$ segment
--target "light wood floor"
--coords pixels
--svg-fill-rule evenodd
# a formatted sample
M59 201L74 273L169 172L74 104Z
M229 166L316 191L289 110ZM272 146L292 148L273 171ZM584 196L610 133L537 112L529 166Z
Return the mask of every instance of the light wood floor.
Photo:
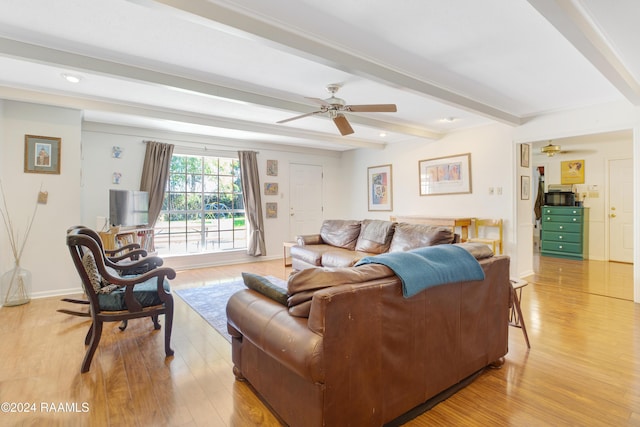
M0 425L121 426L280 426L278 421L246 384L234 381L228 343L177 296L173 336L174 358L164 359L162 332L152 332L152 323L147 320L130 321L127 331L121 333L115 324L106 328L90 372L81 376L80 367L85 348L83 342L89 321L54 312L65 305L55 298L33 300L25 306L0 308L0 402L35 405L35 413L0 413ZM410 426L457 425L499 426L558 425L640 425L640 307L632 302L632 265L592 261L580 262L541 257L536 263L536 274L528 278L530 284L524 288L522 306L532 346L528 352L520 329L510 328L509 351L503 369L486 371L469 386L406 425ZM280 260L180 272L172 287L196 286L238 278L243 270L285 278L287 274ZM61 404L77 411L71 413L43 411L52 406L59 410Z

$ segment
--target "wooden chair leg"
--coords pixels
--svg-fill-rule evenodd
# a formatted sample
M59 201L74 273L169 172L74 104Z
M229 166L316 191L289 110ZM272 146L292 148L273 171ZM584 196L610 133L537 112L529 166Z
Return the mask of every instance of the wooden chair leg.
M521 289L517 290L513 289L512 292L512 302L513 306L511 315L510 324L515 327L522 329L526 344L529 349L531 348L525 323L522 313L520 303Z
M166 307L165 316L165 353L167 357L175 355L173 350L172 350L170 345L172 328L173 318L173 302L174 301L170 300L165 302L165 309Z
M92 360L99 343L101 337L102 331L102 321L95 320L93 324L91 336L91 343L84 358L81 369L81 374L89 371Z
M151 319L154 325L154 329L157 330L158 330L162 327L161 326L159 322L159 316L157 315L153 315L155 316L151 316Z
M93 329L93 322L90 326L85 338L85 345L89 345L91 341Z

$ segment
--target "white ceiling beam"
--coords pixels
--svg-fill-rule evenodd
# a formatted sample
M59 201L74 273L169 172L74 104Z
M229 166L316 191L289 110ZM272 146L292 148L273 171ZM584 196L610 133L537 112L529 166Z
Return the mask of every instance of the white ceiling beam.
M584 9L578 6L577 1L569 0L526 0L549 22L615 87L634 105L640 105L640 85L614 52L607 41L589 19Z
M303 114L314 111L318 108L253 92L235 89L211 83L109 61L94 58L13 40L0 37L0 54L11 57L32 62L85 71L105 76L115 77L162 87L166 87L209 95L220 98L240 101L282 110L299 112ZM443 134L426 129L392 123L360 116L350 116L350 122L390 132L394 132L431 139L440 139Z
M308 36L300 34L242 13L220 4L216 4L208 0L191 0L187 2L180 0L128 0L134 3L166 10L185 19L222 29L218 23L260 38L264 41L272 42L274 47L294 52L316 62L353 74L368 78L395 87L402 87L413 92L424 95L443 103L510 125L519 125L524 121L517 116L421 80L387 66L327 44Z
M283 126L259 123L195 113L189 113L179 110L126 103L117 103L100 100L75 97L64 95L39 92L0 85L0 98L9 100L38 103L86 111L91 110L143 117L148 118L227 129L271 135L276 143L278 136L307 140L316 145L320 141L355 148L384 149L386 144L353 137L346 138L338 135L334 136L324 133L305 130L294 129Z

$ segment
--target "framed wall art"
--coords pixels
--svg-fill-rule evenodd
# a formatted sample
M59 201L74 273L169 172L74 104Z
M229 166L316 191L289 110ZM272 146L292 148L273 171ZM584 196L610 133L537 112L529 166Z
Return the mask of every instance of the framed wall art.
M264 194L267 195L278 195L279 190L279 186L278 183L265 183L264 186Z
M531 189L530 178L529 176L521 176L521 192L520 190L521 196L521 200L529 200L530 198L530 193Z
M30 135L25 135L24 173L60 174L61 138Z
M368 169L368 211L392 211L393 207L392 200L392 164L385 165L370 167Z
M269 176L278 176L278 161L276 160L267 160L267 167L266 174Z
M529 144L522 143L524 144L520 144L520 166L523 167L528 168L530 164L529 160L530 154L530 148Z
M561 161L561 184L584 184L585 180L585 160L573 160L569 161Z
M277 202L269 202L267 203L266 204L266 218L270 219L273 218L277 218Z
M419 161L419 187L421 196L430 195L459 194L472 193L470 152L458 155L429 159Z

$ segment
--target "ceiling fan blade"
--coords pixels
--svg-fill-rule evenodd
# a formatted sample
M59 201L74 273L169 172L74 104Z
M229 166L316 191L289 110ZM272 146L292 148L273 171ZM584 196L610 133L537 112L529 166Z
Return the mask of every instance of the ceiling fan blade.
M286 119L277 122L275 123L280 124L299 119L317 114L324 112L320 110L319 111L315 111L313 112L300 115Z
M348 111L357 112L397 112L397 108L395 104L368 104L364 105L350 105L344 106Z
M309 97L305 97L305 98L315 102L316 103L322 106L326 107L330 107L331 105L324 100L319 98Z
M346 117L342 114L338 114L333 120L341 134L341 135L345 136L346 135L353 134L354 132Z

